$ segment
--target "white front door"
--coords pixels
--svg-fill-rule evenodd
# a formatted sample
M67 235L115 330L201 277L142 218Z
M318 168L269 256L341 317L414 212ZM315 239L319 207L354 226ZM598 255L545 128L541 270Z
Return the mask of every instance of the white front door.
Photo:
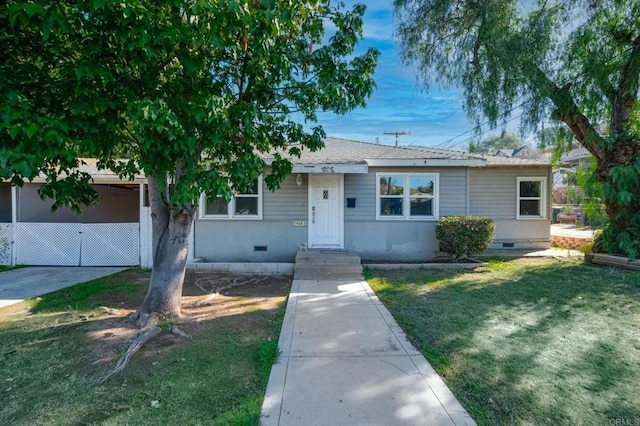
M344 224L343 219L343 174L309 174L309 247L342 248L344 244L343 237Z

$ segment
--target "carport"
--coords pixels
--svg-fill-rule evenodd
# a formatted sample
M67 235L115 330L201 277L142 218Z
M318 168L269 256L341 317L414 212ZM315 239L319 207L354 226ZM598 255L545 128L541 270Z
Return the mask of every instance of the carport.
M124 182L111 173L97 170L93 161L86 159L83 168L93 175L93 187L101 197L97 205L84 208L80 217L65 207L51 212L52 200L42 200L37 192L42 182L25 183L21 188L11 186L7 183L0 183L0 264L11 264L61 266L149 266L147 250L150 239L149 210L145 203L143 177L131 182Z

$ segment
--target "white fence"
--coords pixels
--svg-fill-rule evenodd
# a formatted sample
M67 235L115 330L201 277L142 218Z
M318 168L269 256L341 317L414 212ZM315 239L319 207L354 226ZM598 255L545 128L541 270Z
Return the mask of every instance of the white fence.
M0 223L0 265L11 265L12 255L12 233L13 231L12 224L8 223Z
M77 224L68 223L16 223L16 263L28 265L85 266L125 266L140 265L139 223Z

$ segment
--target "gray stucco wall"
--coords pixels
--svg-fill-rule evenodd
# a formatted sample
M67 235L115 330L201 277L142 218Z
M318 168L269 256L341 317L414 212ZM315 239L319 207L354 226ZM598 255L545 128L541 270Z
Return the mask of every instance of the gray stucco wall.
M289 262L293 261L300 245L307 242L308 176L303 174L303 183L299 188L295 182L295 175L290 175L284 181L278 191L270 192L263 183L263 220L241 219L227 219L223 220L201 219L196 221L194 236L194 256L209 262ZM266 251L257 251L256 246L266 246ZM296 221L303 221L305 226L294 226Z
M440 173L440 215L465 215L467 207L466 187L467 170L463 168L371 168L367 174L348 174L344 176L345 220L345 248L360 254L364 260L425 260L433 258L433 252L437 250L437 242L435 238L435 221L416 221L376 220L376 172L417 172ZM297 187L294 174L287 177L279 190L272 192L263 187L263 220L222 220L200 219L195 222L194 256L210 262L229 262L233 261L252 262L292 262L300 244L308 242L308 175L304 174L302 186ZM346 208L346 198L356 198L356 208ZM267 251L255 251L256 246L266 246ZM303 221L305 226L295 226L295 221Z
M548 167L499 168L371 168L366 174L347 174L344 178L344 232L345 248L356 252L365 260L431 260L438 249L438 243L435 237L435 220L408 221L404 220L376 220L376 172L416 172L439 173L439 216L468 214L488 216L495 219L497 230L494 247L502 247L503 243L513 243L515 247L549 247L549 219L516 220L516 177L548 176L547 201L547 217L550 217L550 181ZM280 189L272 193L263 187L263 220L222 220L200 219L195 223L194 255L210 262L292 262L300 244L306 243L308 235L308 175L304 174L302 186L298 187L295 182L295 175L289 175ZM356 198L356 207L346 208L346 198ZM304 221L304 226L295 226L296 221ZM266 251L256 250L265 247Z
M0 182L0 223L10 223L12 220L12 209L11 188L10 183Z
M549 167L513 167L505 168L475 168L469 170L470 174L470 215L487 216L494 219L496 226L496 236L491 247L502 248L504 244L509 245L513 244L514 248L548 248L550 244L551 190L552 181ZM517 193L517 177L547 177L546 200L546 219L516 219Z
M139 190L109 185L92 185L101 197L98 205L84 208L82 216L75 215L70 209L63 207L54 212L50 210L53 203L51 199L43 200L38 195L39 184L26 184L18 190L17 215L18 222L63 223L130 223L139 222Z

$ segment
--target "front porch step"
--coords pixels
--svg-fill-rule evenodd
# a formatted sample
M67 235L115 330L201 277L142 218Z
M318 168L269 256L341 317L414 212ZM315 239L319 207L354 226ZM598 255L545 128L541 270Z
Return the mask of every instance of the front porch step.
M298 251L294 267L294 279L325 280L332 280L355 279L362 280L362 268L360 256L344 251L336 251L311 250L307 251Z

